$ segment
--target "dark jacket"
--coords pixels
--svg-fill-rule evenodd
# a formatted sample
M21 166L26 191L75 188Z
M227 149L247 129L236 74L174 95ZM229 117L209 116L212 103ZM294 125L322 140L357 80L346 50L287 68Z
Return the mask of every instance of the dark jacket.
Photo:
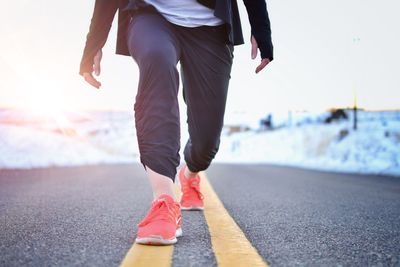
M102 48L105 44L115 15L118 9L118 29L117 36L116 53L122 55L130 56L128 49L126 35L131 16L130 10L137 8L137 3L142 0L96 0L88 34L80 66L80 74L87 72L91 73L93 70L93 59L98 50ZM243 0L246 7L251 27L252 34L257 41L262 58L268 58L273 61L273 47L271 37L270 23L266 6L265 0ZM244 44L239 14L236 0L196 0L200 3L215 10L214 15L227 23L226 24L229 38L229 42L235 45Z

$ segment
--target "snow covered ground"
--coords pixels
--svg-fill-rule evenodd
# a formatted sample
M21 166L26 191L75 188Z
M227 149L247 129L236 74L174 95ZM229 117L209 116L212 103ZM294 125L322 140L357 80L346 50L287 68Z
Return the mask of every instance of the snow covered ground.
M400 112L359 112L358 131L353 131L351 114L349 119L329 124L322 123L327 113L314 114L310 113L296 113L283 116L272 114L274 130L260 130L258 126L259 117L249 114L233 115L226 119L227 127L223 131L220 150L214 162L249 163L268 163L334 171L393 175L400 176ZM88 164L126 163L139 162L139 157L132 112L106 112L64 113L48 115L20 110L2 109L0 113L0 168L28 168L54 166L70 166ZM185 123L182 123L182 148L188 136ZM239 128L247 128L247 131L233 132Z

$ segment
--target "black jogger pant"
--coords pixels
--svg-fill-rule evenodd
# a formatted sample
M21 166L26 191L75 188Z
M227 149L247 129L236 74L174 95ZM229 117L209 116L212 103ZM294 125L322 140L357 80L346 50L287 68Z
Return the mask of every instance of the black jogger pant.
M233 47L226 42L227 36L223 26L217 26L213 27L205 26L193 28L183 27L172 24L155 11L136 12L133 16L128 29L128 44L131 55L138 65L140 73L138 90L134 107L135 113L135 120L141 163L156 172L169 177L174 180L180 161L180 121L178 101L179 75L177 68L178 61L180 61L184 97L187 108L187 119L190 138L185 146L184 155L189 170L196 172L207 169L218 150L219 146L233 56Z

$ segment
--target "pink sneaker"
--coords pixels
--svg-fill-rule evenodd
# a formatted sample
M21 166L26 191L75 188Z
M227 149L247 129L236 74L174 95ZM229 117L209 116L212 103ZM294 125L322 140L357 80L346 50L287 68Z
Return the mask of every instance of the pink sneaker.
M198 175L194 178L186 178L184 174L185 169L188 166L184 165L181 169L179 173L179 179L182 193L182 197L180 202L182 210L204 210L204 204L203 200L204 198L200 190L200 176Z
M136 241L135 243L151 245L166 245L175 244L177 241L176 237L182 236L180 207L179 203L174 201L172 197L166 194L163 194L152 202L152 205L150 210L146 216L138 225L138 231Z

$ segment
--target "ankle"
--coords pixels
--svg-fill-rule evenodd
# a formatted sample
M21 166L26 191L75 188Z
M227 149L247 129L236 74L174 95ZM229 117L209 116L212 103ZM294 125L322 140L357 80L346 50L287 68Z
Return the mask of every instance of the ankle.
M174 190L174 185L172 180L168 177L155 172L155 171L151 170L147 165L146 168L149 180L152 188L153 194L153 198L156 199L160 197L161 195L166 194L170 196L175 200L176 200Z
M167 190L169 191L163 191L153 192L153 200L155 200L159 198L159 197L163 195L167 195L171 197L175 202L176 200L174 192Z
M194 173L196 172L191 172L187 166L186 165L184 172L184 177L188 179L195 178L198 174L198 172Z

